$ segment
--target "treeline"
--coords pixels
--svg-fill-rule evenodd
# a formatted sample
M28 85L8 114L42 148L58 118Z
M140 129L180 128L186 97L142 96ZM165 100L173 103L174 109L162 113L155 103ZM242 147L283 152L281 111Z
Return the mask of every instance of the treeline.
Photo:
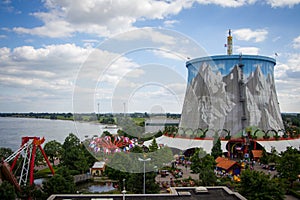
M69 112L70 113L46 113L48 112L42 113L35 113L31 112L29 113L0 113L0 117L9 117L26 118L34 118L51 119L60 119L69 120L73 120L73 114Z
M291 126L295 126L300 127L300 114L296 113L295 114L289 113L283 113L282 115L282 119L285 125L285 127Z

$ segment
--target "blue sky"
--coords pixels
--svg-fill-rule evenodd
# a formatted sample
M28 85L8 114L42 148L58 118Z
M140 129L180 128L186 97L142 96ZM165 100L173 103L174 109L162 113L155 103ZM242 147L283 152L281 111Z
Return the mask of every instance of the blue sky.
M186 57L193 58L206 55L220 55L226 53L225 45L228 28L232 29L234 54L253 54L273 57L277 53L277 63L274 74L281 112L300 112L300 0L197 0L177 1L133 0L129 1L107 0L73 0L15 1L5 0L0 2L0 87L1 91L0 102L0 112L97 112L99 103L99 112L123 112L124 108L127 112L181 112L186 85L187 71L185 67Z

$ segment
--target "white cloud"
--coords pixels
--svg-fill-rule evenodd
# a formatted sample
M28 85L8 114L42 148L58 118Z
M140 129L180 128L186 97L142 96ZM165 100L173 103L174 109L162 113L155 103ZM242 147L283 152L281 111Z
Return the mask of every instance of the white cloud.
M243 53L242 54L258 55L259 53L259 48L255 47L236 47L236 48L235 50L237 54Z
M227 1L221 0L197 0L198 3L203 4L213 4L218 5L224 7L238 7L246 5L253 4L257 1L255 0L225 0Z
M18 33L23 33L42 36L53 37L68 37L77 32L96 34L100 36L107 36L132 29L135 22L139 20L150 19L164 19L166 16L178 14L182 9L191 7L193 2L194 1L184 1L180 0L170 1L143 0L129 1L115 1L101 0L103 1L91 0L84 1L78 0L67 1L51 0L45 1L45 5L49 12L37 12L32 14L44 23L43 26L31 28L15 27L13 30Z
M286 79L286 72L289 68L290 67L286 64L281 63L277 63L275 67L274 78L279 80L280 79Z
M80 0L67 0L63 1L57 0L44 0L44 5L47 10L48 11L31 13L32 15L43 22L42 26L30 28L22 27L15 27L11 30L21 34L30 34L54 38L63 37L69 37L77 32L84 33L96 34L100 36L107 36L130 30L134 27L135 22L147 19L164 19L171 15L176 15L184 9L188 9L195 3L206 5L208 4L212 4L224 7L240 7L246 5L251 5L257 2L257 0L190 0L186 1L178 0L168 1L146 0L117 1L107 0L88 0L84 1ZM291 7L299 3L299 0L267 0L267 3L274 7L278 7L287 6ZM164 23L168 28L178 22L175 20L167 20Z
M145 28L143 29L136 29L133 31L127 33L129 34L122 34L118 37L115 39L120 40L124 40L137 42L138 41L150 41L152 42L152 46L153 44L170 45L176 45L177 41L177 38L168 34L169 33L164 34L164 30L160 31L156 30L152 28Z
M271 5L273 7L286 7L284 6L292 7L300 3L300 0L267 0L267 3Z
M292 43L293 48L298 49L300 48L300 35L293 40L293 45Z
M294 106L300 103L299 98L300 100L300 80L299 82L300 76L300 54L289 54L286 63L278 63L275 67L274 76L276 80L275 80L278 97L280 104L281 110L285 111L286 112L297 112L297 107Z
M31 29L29 28L17 27L13 28L13 31L20 34L29 34L33 35L44 36L54 38L63 37L67 37L72 36L72 34L74 31L70 24L65 21L57 20L53 21L50 21L45 23L45 26L37 27Z
M167 20L165 21L164 22L164 26L170 28L174 27L175 23L176 24L180 22L177 20Z
M281 39L281 36L278 36L274 38L271 40L274 42L276 42Z
M165 58L181 61L183 61L187 59L187 56L182 54L179 53L181 52L171 52L160 50L151 50L151 52L153 52L155 56L162 57L160 58Z
M266 29L262 29L252 30L248 28L243 28L245 29L241 29L235 30L233 32L233 37L237 39L238 40L252 41L257 42L261 42L265 40L268 34L268 31Z
M134 62L130 59L119 55L98 49L93 49L79 47L73 44L62 44L60 45L48 45L41 48L36 48L32 46L22 46L12 49L6 47L0 48L0 76L1 96L5 97L6 101L2 99L1 102L8 102L11 98L19 99L19 94L22 93L24 99L32 99L29 101L39 104L43 101L49 102L53 107L48 109L56 111L55 103L62 99L62 103L67 103L72 106L72 101L73 89L75 85L75 79L78 72L79 67L88 68L88 70L80 71L81 75L79 80L76 80L76 85L77 89L81 89L91 97L95 92L95 88L97 84L97 78L102 83L105 90L112 92L121 79L127 80L126 84L127 88L135 86L135 82L131 80L144 74L143 70L138 68L139 65ZM106 67L105 59L112 60L108 58L118 58L110 65ZM83 83L87 80L89 81L89 86ZM33 99L31 98L38 94L39 98ZM25 107L30 110L28 106Z
M134 23L138 21L157 19L164 19L172 15L176 15L184 9L191 8L194 3L203 4L212 4L224 7L238 7L246 5L254 4L257 0L190 0L186 1L178 0L168 1L146 0L117 1L105 0L88 0L84 1L80 0L68 0L64 1L56 0L46 0L44 4L47 10L43 12L36 12L31 14L43 22L42 26L32 28L20 27L14 27L13 31L22 34L29 34L49 37L53 38L64 37L68 37L72 36L76 33L85 33L94 34L105 37L130 30L134 28ZM165 26L170 27L177 23L177 20L167 20L163 22Z

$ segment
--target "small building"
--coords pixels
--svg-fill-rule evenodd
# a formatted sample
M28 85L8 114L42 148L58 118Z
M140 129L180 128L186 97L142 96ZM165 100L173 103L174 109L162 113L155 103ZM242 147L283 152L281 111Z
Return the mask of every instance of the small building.
M102 176L105 170L105 166L106 166L104 161L98 161L97 163L96 161L91 169L91 172L92 176Z
M228 173L232 175L235 175L240 174L241 168L239 164L235 161L229 159L227 158L219 157L215 159L215 160L217 164L216 166L218 171L226 171L224 172Z
M260 150L252 150L251 153L252 153L252 157L255 161L259 160L262 156L262 152L264 151Z

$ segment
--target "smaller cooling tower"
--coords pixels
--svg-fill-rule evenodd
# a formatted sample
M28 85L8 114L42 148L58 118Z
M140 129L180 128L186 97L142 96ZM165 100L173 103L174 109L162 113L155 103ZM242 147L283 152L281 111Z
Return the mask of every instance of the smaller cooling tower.
M274 59L262 56L242 55L224 55L220 56L203 57L190 60L186 64L188 71L188 83L183 108L180 125L181 128L202 129L211 129L216 131L225 129L230 131L232 136L249 127L256 127L265 131L274 129L279 130L283 129L283 125L276 92L274 80L274 67L276 63Z

